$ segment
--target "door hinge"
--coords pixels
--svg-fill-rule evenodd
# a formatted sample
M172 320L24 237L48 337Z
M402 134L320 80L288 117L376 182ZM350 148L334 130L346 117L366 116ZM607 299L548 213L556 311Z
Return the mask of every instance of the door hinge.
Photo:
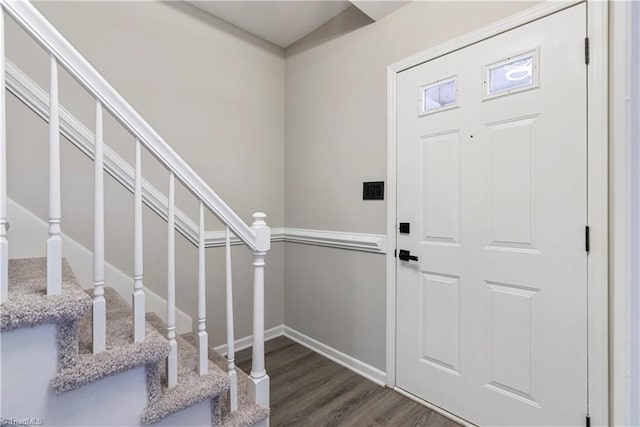
M591 227L587 226L585 228L585 249L588 254L590 251L590 228Z
M586 418L586 427L590 427L591 425L590 417L587 413Z
M394 249L394 257L397 258L397 249Z
M585 64L589 64L590 60L590 42L589 37L585 37L585 42L584 46L585 50Z

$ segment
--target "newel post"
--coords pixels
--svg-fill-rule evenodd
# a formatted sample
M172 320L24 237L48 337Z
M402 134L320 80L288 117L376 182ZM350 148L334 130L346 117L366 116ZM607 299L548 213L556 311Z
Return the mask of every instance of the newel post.
M258 212L253 215L254 220L252 228L256 236L256 247L254 253L254 297L253 320L253 333L252 366L250 377L251 381L249 390L256 403L265 406L269 407L269 378L265 369L264 336L264 276L265 256L270 248L271 236L271 230L265 222L266 214Z

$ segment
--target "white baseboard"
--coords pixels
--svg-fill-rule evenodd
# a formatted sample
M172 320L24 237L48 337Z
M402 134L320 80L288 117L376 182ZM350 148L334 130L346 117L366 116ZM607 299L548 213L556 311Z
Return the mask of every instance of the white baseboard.
M281 325L265 330L265 341L279 337L284 335L284 325ZM239 339L235 341L234 347L236 352L250 347L252 346L253 336L254 335L250 335ZM214 348L216 352L220 353L221 355L226 356L227 352L227 344L222 344Z
M335 362L379 385L386 386L386 374L382 371L378 369L303 334L285 325L280 325L265 331L265 341L279 337L284 336ZM252 346L252 335L250 335L235 341L235 350L238 351L248 348ZM226 357L227 349L227 345L223 344L215 347L216 351Z
M284 335L292 340L341 365L379 385L386 386L386 373L357 359L318 341L303 334L289 327L284 326Z

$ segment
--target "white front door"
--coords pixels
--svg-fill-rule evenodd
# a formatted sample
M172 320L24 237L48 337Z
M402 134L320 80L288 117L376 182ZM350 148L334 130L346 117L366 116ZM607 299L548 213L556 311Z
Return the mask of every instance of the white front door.
M399 73L397 84L397 222L409 224L398 228L397 248L419 259L397 260L397 386L480 426L584 425L587 408L587 254L584 241L587 214L586 67L584 57L587 7L584 3Z

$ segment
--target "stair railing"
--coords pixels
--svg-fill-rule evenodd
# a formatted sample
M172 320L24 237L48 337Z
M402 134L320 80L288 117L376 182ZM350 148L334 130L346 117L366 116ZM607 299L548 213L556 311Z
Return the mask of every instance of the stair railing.
M93 319L93 352L98 353L106 349L106 310L104 294L104 166L103 111L108 110L135 138L134 229L134 271L132 299L133 320L132 333L134 342L142 342L145 338L145 299L143 281L142 167L141 160L142 146L169 170L168 229L167 337L171 350L167 360L167 386L172 387L178 382L175 307L175 179L180 182L199 200L198 274L198 373L204 376L208 371L208 337L206 329L205 235L204 214L209 209L225 226L226 246L227 371L231 382L230 402L232 411L237 409L237 377L234 359L234 333L230 238L232 233L254 254L253 319L253 357L249 391L255 402L264 406L269 406L269 378L265 371L264 350L264 260L270 246L270 230L265 221L266 215L260 212L253 215L254 221L251 226L247 225L117 92L27 0L0 0L0 84L6 88L5 61L5 12L50 54L49 124L49 229L47 243L47 295L61 293L62 276L61 187L60 152L60 107L58 97L58 66L62 67L96 99L94 155L94 190ZM8 284L7 189L6 112L6 90L0 90L0 301L5 301L9 294Z

